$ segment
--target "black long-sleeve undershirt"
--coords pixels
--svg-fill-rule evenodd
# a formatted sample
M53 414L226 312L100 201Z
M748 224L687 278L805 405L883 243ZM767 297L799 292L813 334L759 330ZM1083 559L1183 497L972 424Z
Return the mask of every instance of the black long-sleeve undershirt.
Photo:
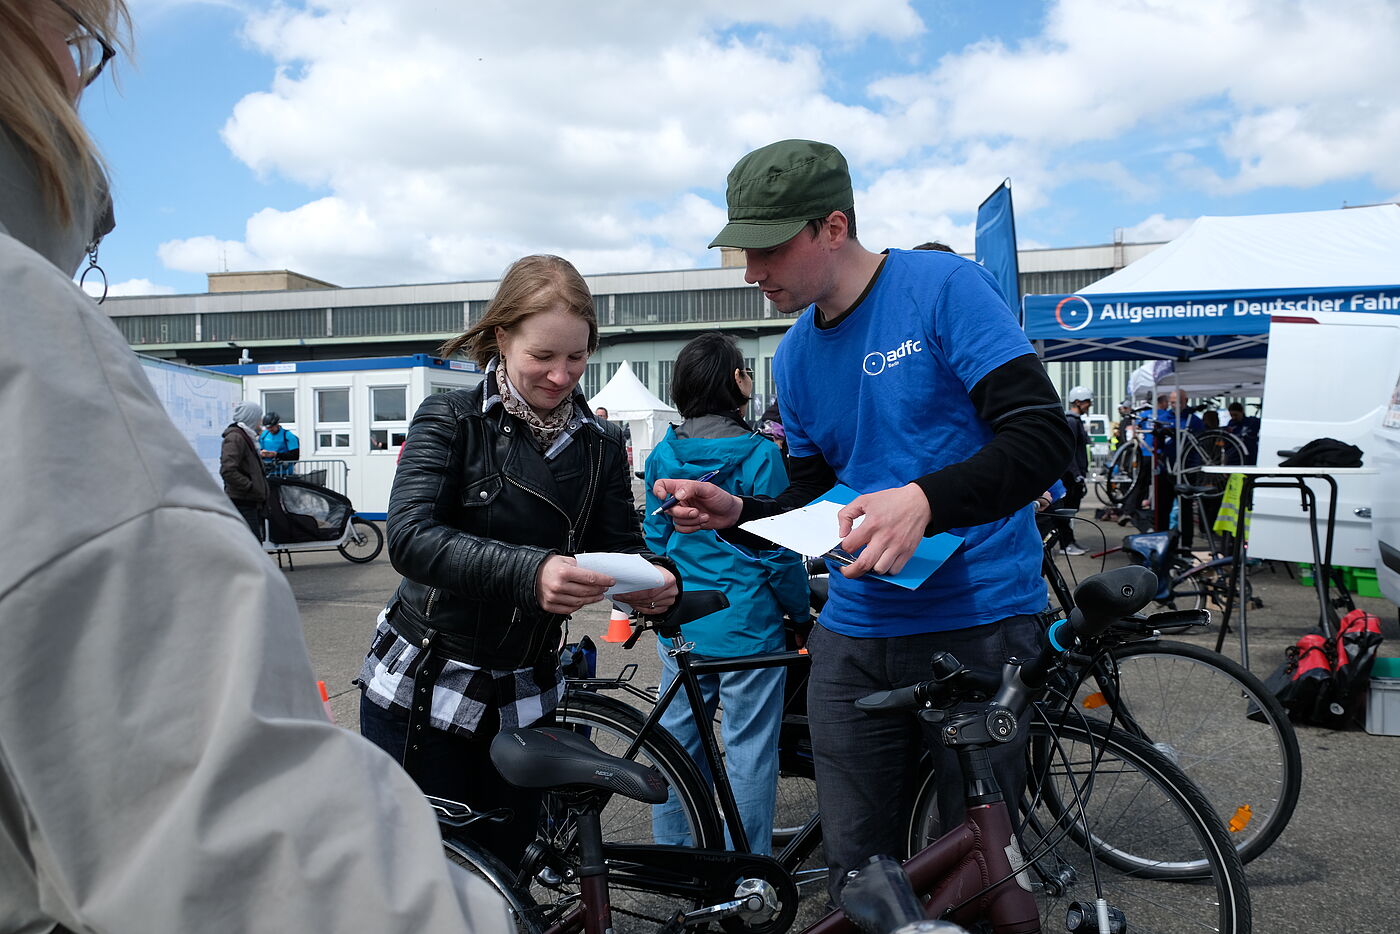
M1060 399L1036 354L1025 354L995 368L974 386L969 396L979 417L990 426L994 436L983 448L965 460L913 480L929 500L931 521L924 533L929 536L953 528L971 527L1007 517L1051 487L1071 461L1073 440L1063 414ZM744 497L740 522L785 512L809 502L838 482L835 472L821 455L790 458L788 488L776 497ZM721 534L737 544L751 545L762 540L736 529Z

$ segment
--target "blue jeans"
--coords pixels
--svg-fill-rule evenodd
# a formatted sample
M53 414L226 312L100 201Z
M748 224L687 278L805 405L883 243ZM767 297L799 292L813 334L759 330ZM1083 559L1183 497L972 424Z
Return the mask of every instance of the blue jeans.
M778 774L778 738L782 719L785 668L778 667L698 676L707 715L706 729L712 723L717 706L724 708L721 724L726 770L752 852L770 856ZM660 722L688 752L711 788L714 782L702 750L701 739L682 685ZM657 844L678 845L693 844L673 790L666 803L653 806L653 833ZM662 693L678 676L678 667L663 645L658 646L663 665L661 687ZM726 844L733 849L732 837L726 827ZM707 660L700 656L692 655L692 661Z

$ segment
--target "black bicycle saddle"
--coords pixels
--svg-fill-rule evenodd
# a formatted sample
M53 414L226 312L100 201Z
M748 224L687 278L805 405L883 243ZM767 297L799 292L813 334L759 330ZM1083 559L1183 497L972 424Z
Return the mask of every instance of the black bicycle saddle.
M521 788L594 788L616 793L647 803L663 803L667 797L667 782L656 769L603 753L587 740L568 729L551 727L513 729L500 732L492 741L490 752L492 762L505 780Z

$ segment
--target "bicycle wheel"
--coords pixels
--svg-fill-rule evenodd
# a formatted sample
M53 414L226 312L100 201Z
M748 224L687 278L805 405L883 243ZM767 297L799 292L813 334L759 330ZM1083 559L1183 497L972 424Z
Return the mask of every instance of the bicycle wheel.
M1167 604L1174 609L1181 603L1187 603L1195 610L1210 609L1223 610L1232 590L1233 568L1229 560L1217 563L1203 562L1188 566L1185 570L1173 573ZM1252 586L1246 573L1244 581L1244 589L1248 598L1252 596Z
M1136 482L1138 473L1142 466L1139 443L1135 440L1120 446L1106 467L1102 490L1107 497L1107 505L1120 506Z
M1182 451L1182 467L1181 479L1188 484L1210 488L1210 492L1203 493L1202 497L1213 499L1222 496L1230 475L1206 473L1203 468L1207 466L1236 466L1245 464L1247 455L1244 445L1238 438L1225 431L1205 431L1198 436L1183 432L1181 437Z
M1251 907L1241 862L1208 802L1175 765L1143 740L1090 721L1053 727L1038 712L1030 725L1028 786L1021 803L1021 844L1045 930L1062 930L1071 903L1092 904L1097 896L1096 873L1106 902L1123 913L1133 934L1169 934L1197 929L1243 934L1251 931ZM920 786L909 829L911 850L930 843L938 825L935 784L929 771Z
M633 760L657 768L677 795L694 846L723 849L724 842L711 792L685 750L658 725L644 737ZM555 714L556 723L579 731L604 752L621 757L641 733L645 720L637 709L610 697L570 687ZM696 907L699 901L632 888L623 876L610 877L610 896L615 930L622 934L629 931L651 931L679 910ZM652 805L613 795L601 815L604 844L652 844ZM552 852L561 854L567 865L576 867L579 859L574 826L558 799L546 794L544 825L540 834ZM577 896L577 883L570 879L557 880L557 874L538 873L532 890L539 902L568 901Z
M464 839L446 834L442 840L447 859L483 881L504 898L511 921L517 934L539 934L546 928L541 922L542 909L528 891L522 891L514 885L514 874L492 855Z
M1233 843L1246 863L1256 857L1275 841L1287 825L1296 806L1303 776L1298 737L1282 706L1260 679L1231 659L1201 646L1171 641L1145 641L1118 646L1110 651L1119 671L1117 687L1121 703L1143 735L1187 775L1208 798L1230 832ZM1102 694L1092 683L1079 691L1078 706L1106 719L1109 713Z
M348 560L355 563L368 563L378 556L383 547L384 536L377 524L356 516L351 519L351 537L345 544L338 546L337 550Z

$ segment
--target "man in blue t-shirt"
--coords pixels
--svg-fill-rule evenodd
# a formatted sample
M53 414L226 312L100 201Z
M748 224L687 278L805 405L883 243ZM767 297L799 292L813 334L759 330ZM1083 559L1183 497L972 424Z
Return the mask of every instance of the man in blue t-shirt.
M934 651L949 651L970 667L996 669L1010 656L1029 657L1038 647L1034 615L1047 605L1031 505L1063 472L1071 457L1071 440L1056 391L991 277L977 264L942 251L867 251L856 238L851 180L842 153L823 143L788 139L748 154L729 173L727 193L729 223L711 245L745 249L748 282L756 283L781 314L802 313L777 349L774 368L790 457L791 486L778 497L736 497L711 484L685 480L658 480L656 496L676 495L680 504L669 512L677 530L719 529L738 542L747 534L732 528L741 522L804 505L840 481L862 494L839 512L842 547L858 557L831 577L829 599L809 642L813 661L808 708L833 898L845 872L873 854L901 851L900 819L912 803L914 770L921 751L921 726L916 717L868 716L853 701L870 693L927 680ZM962 547L918 590L905 590L865 575L900 571L922 537L945 531L964 537ZM963 785L954 755L933 745L943 820L962 822ZM1024 782L1022 743L1010 743L992 752L998 777L1013 802Z
M290 476L293 472L292 466L285 462L300 460L299 440L293 432L281 426L280 417L276 412L268 412L263 419L264 429L259 438L260 455L263 459L267 473L274 476Z

